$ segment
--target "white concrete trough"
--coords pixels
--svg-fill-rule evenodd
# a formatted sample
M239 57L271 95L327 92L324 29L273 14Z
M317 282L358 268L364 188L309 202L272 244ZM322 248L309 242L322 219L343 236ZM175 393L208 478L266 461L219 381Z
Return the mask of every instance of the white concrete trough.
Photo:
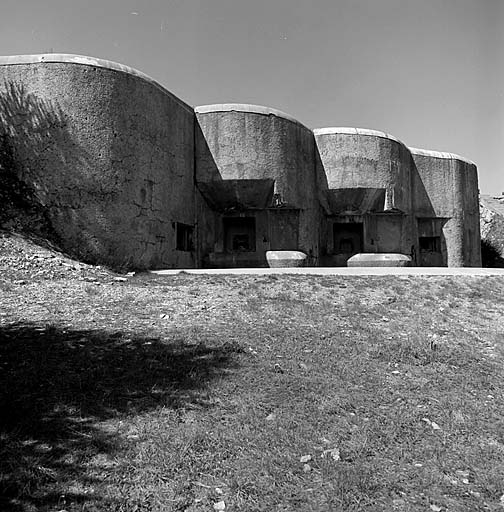
M348 267L407 267L412 266L412 260L409 256L397 253L358 253L348 259L347 264Z
M298 251L266 251L266 259L270 268L276 268L301 267L305 266L306 262L307 255L305 253Z

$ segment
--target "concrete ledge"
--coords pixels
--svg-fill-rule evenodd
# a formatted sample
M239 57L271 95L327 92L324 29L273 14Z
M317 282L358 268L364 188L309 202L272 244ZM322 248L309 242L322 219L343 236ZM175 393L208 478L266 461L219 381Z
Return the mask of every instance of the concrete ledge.
M398 143L404 145L398 138L387 133L381 131L369 129L362 128L344 127L329 127L323 128L314 129L313 132L315 136L319 136L339 134L351 135L368 136L376 137L381 138L388 139Z
M224 112L240 112L257 114L269 116L270 115L284 119L299 125L308 130L311 130L293 117L279 110L264 106L250 104L230 103L223 104L215 104L199 106L195 107L196 114L202 114Z
M470 160L453 153L428 150L417 148L412 147L408 147L408 148L412 155L424 156L432 158L443 159L456 160L470 165L477 166L474 162Z
M412 261L410 257L402 254L390 253L359 253L348 259L347 264L348 267L407 267L411 266Z

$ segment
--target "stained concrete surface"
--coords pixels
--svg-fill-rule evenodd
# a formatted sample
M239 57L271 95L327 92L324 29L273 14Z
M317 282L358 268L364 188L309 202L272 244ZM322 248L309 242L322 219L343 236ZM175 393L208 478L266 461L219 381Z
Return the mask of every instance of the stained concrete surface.
M314 140L312 131L286 114L271 108L245 104L221 104L196 107L196 162L195 173L196 185L214 211L215 227L213 239L203 251L208 253L212 266L237 266L246 259L254 266L265 265L265 251L278 249L303 251L308 254L318 254L319 229L320 221L316 187L314 155ZM220 232L225 218L232 216L255 218L256 236L254 249L243 254L229 254L222 245L224 233ZM279 248L277 232L287 226L291 227L291 237ZM200 227L200 239L208 236L208 226L205 222L205 234ZM284 215L275 213L275 209L290 213ZM231 192L236 204L232 209ZM242 181L243 187L236 187ZM263 200L258 199L261 192Z
M18 178L30 192L31 202L42 210L49 223L50 232L38 233L58 241L62 250L83 261L112 265L116 267L157 268L168 266L194 266L191 253L175 251L175 226L177 222L194 223L193 142L193 110L159 86L155 86L141 75L110 67L96 60L77 62L61 59L44 60L22 59L16 64L2 62L0 88L0 124L7 135L15 159Z

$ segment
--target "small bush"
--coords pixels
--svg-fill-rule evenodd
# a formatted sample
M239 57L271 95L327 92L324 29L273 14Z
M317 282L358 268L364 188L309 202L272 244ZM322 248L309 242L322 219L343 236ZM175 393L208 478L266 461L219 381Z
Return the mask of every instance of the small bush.
M504 268L504 259L501 255L497 247L491 241L487 240L482 240L481 243L482 267L487 268Z

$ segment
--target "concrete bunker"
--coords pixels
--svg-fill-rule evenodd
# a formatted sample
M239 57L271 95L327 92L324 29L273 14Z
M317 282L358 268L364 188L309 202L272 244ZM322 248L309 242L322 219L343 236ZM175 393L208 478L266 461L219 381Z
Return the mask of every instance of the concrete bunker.
M382 132L351 128L327 128L314 131L318 154L319 175L326 177L326 193L327 198L324 219L326 240L324 244L323 265L338 266L346 265L348 259L358 253L393 253L410 254L414 243L412 221L412 205L410 191L411 157L407 148L395 138Z
M53 54L0 57L0 140L13 158L4 163L44 218L47 230L64 251L86 261L124 268L265 267L267 251L300 251L307 255L306 265L341 266L357 254L403 254L420 266L481 266L477 172L475 164L456 155L409 148L387 133L357 128L327 128L311 130L290 116L272 108L245 104L209 105L193 109L149 77L127 66L89 57ZM14 212L6 224L14 222Z
M190 267L196 264L192 252L179 249L180 233L176 225L194 226L194 110L146 76L130 68L103 60L76 56L50 54L35 56L23 56L0 59L0 126L14 155L13 170L30 195L30 208L37 207L44 219L41 235L51 237L61 249L79 259L120 268L135 268ZM39 229L39 223L32 220L29 229Z
M433 262L441 262L443 266L481 266L479 214L479 198L477 169L474 163L460 156L450 153L410 148L414 165L413 184L413 196L418 235L422 240L423 247L419 265L429 267L433 257Z
M225 104L196 107L196 163L195 176L196 186L210 209L215 228L212 239L207 236L208 244L201 247L203 264L212 267L243 266L267 266L266 252L273 250L299 250L308 254L316 252L318 239L316 225L317 207L314 163L313 159L314 145L313 134L309 129L280 111L254 105Z

